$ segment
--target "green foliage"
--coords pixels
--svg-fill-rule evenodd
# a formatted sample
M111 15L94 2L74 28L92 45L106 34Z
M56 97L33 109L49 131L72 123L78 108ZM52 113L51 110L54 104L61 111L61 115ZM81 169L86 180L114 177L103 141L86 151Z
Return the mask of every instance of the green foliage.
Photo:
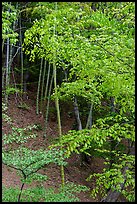
M62 135L61 139L60 139L59 143L58 143L51 145L51 148L55 146L62 146L67 149L67 151L66 153L68 158L70 156L72 152L75 152L79 154L81 152L83 152L90 155L89 150L96 149L97 147L101 147L106 139L105 135L103 134L100 134L100 132L102 133L102 131L98 129L99 130L91 128L93 129L91 130L85 129L78 131L73 130L69 131L66 135Z
M84 129L80 131L69 131L66 135L62 135L60 141L51 148L61 146L61 148L66 149L61 155L69 157L72 152L79 153L83 152L89 155L93 155L100 156L106 160L113 159L112 167L104 170L103 173L92 175L97 177L97 187L92 191L95 197L99 192L102 196L106 196L107 190L112 187L112 190L116 190L120 191L120 186L126 178L126 182L124 188L121 192L129 201L134 201L134 175L132 170L134 166L134 157L124 153L129 150L127 146L123 144L123 140L130 143L135 141L135 128L134 124L135 114L135 55L135 6L134 2L87 2L60 2L56 3L57 7L55 10L55 2L38 2L30 12L34 20L32 27L25 31L24 48L25 52L29 57L31 61L43 58L52 64L55 63L58 71L64 74L64 79L53 93L52 98L57 97L61 100L73 101L75 96L82 101L82 110L81 112L84 119L85 105L93 103L93 124L91 130ZM17 150L17 152L4 153L3 156L8 165L13 165L25 171L29 178L29 174L33 175L33 170L40 168L45 164L56 161L60 166L65 163L59 163L58 156L48 150L47 155L52 155L52 159L48 156L44 156L44 150L38 150L35 153L31 150L22 148ZM11 28L11 24L15 19L16 15L6 10L15 11L6 1L3 5L3 40L10 36ZM13 134L14 139L9 138L10 142L15 141L19 142L18 135L24 138L22 142L26 139L21 132L16 129ZM110 98L114 98L115 113L111 111L112 106ZM50 202L59 198L61 201L61 197L65 194L60 194L55 198L49 198ZM107 101L104 113L101 105L101 101ZM8 160L8 153L10 158L13 154L15 157L13 164ZM124 176L122 171L127 164L128 168ZM100 107L102 108L99 115L95 115ZM30 9L26 9L27 16ZM65 78L64 71L68 72ZM15 92L12 88L9 93ZM11 19L11 23L9 21L9 16ZM30 164L34 162L34 166ZM20 154L24 160L21 159Z
M106 167L103 171L103 173L95 173L90 176L88 180L92 180L93 177L97 178L96 183L96 187L92 191L92 195L95 199L98 196L102 197L107 196L108 190L112 189L112 191L117 190L115 191L120 191L123 196L129 201L134 201L135 177L134 166L135 168L135 159L134 155L124 154L130 149L125 145L121 142L128 139L129 142L135 142L135 129L134 125L127 117L116 114L117 115L110 116L96 120L96 123L93 125L91 130L84 129L79 131L74 130L70 131L65 135L63 135L59 142L51 146L62 146L67 150L66 153L67 157L70 157L73 152L78 154L82 152L90 156L102 157L106 162L105 163ZM114 159L113 160L112 166L113 167L109 168L110 164L110 160ZM114 150L112 152L111 141L113 141ZM122 190L120 186L124 184L124 188ZM125 173L122 172L127 168Z
M33 125L34 126L28 126L25 128L12 127L12 129L11 133L7 135L8 134L4 134L3 137L4 144L10 144L14 142L17 143L22 143L27 142L27 140L31 138L35 138L37 135L34 133L32 133L32 129L33 130L37 129L37 126Z
M36 20L31 28L26 31L24 43L26 54L30 55L30 59L34 60L34 57L45 58L52 63L53 61L54 51L56 51L56 62L57 68L63 67L65 69L69 69L68 78L68 82L62 83L58 90L58 96L63 100L72 100L74 95L83 97L86 100L93 101L98 104L105 94L108 97L115 96L116 103L121 104L121 113L134 109L134 63L135 59L134 52L135 45L134 44L134 23L133 19L134 15L134 3L125 4L117 3L113 6L113 3L107 3L107 10L104 5L104 13L99 10L95 12L91 12L90 8L90 4L86 3L84 6L78 2L76 3L66 3L58 4L57 10L54 9L54 5L47 3L42 4L42 9L47 13L40 20ZM132 25L132 28L125 23L125 24L116 17L112 18L110 16L112 10L118 16L120 12L125 14L124 9L128 9L131 15L130 21ZM57 35L53 36L53 29L55 25ZM54 17L56 17L56 21L54 21Z
M24 189L21 200L23 202L27 201L28 202L67 202L72 202L79 201L78 197L73 194L83 192L89 190L86 186L78 185L73 184L75 183L67 183L63 191L61 187L60 187L57 192L52 188L45 189L43 186L32 188ZM7 188L3 186L3 191L2 196L3 194L2 201L5 202L15 202L17 201L17 197L20 191L19 189L10 187L11 188Z
M34 174L30 174L27 178L23 179L25 178L21 178L21 182L27 184L29 184L33 182L33 181L37 181L41 183L47 180L49 178L45 175L44 175L37 173L32 173Z
M4 186L2 186L2 201L5 202L17 202L17 198L20 191L17 187L17 189L11 188L13 187L7 188Z
M3 152L2 157L3 155L3 163L5 163L7 165L12 166L16 168L22 172L26 175L26 177L34 173L40 169L41 168L50 163L54 163L60 165L66 165L66 162L64 162L64 155L63 157L64 152L60 150L55 149L49 150L40 149L38 150L32 150L28 148L23 147L19 147L18 149L10 151L11 152ZM12 161L11 159L12 156Z
M96 178L96 187L92 190L91 194L94 198L98 195L101 195L99 196L103 197L107 196L107 191L111 189L112 191L116 191L121 192L122 195L130 202L134 202L135 200L135 179L134 181L135 173L135 157L132 155L122 154L124 155L118 154L117 155L117 163L113 163L111 169L107 168L105 168L103 169L103 173L95 173L89 176L87 180L91 180L91 182L94 177ZM110 164L108 163L110 162L105 162L106 165ZM123 188L120 186L124 184L124 188ZM126 172L121 172L124 171Z
M11 87L7 87L6 90L6 94L8 95L18 93L22 92L17 88Z
M101 119L101 118L96 121L96 125L95 123L90 130L86 129L80 130L81 131L72 130L67 133L68 134L62 135L62 136L59 142L50 146L63 146L66 150L67 148L67 154L68 158L70 156L72 152L74 152L78 153L83 152L90 155L102 155L104 158L106 155L108 156L110 152L110 141L113 139L116 143L116 147L122 151L121 147L121 143L122 139L128 139L131 141L135 141L135 128L133 124L127 123L130 121L125 117L120 116L122 115L116 115L115 117L113 116L106 117Z
M20 177L22 184L29 183L30 183L35 180L35 181L39 181L41 183L46 180L47 180L47 176L42 174L38 173L38 170L42 169L42 168L51 163L53 163L59 165L64 165L68 164L64 161L64 152L61 150L56 149L48 150L49 149L45 150L45 149L34 150L20 146L20 147L15 150L8 151L3 151L2 156L2 162L6 165L14 169L18 170L18 173ZM20 190L20 193L22 193L22 190Z
M7 110L8 108L5 103L2 102L2 119L9 124L12 124L12 120L7 114Z
M14 6L15 5L11 5L11 3L7 2L2 2L2 39L4 40L8 38L10 38L10 40L11 44L15 44L17 40L18 33L13 31L12 26L13 22L17 20L17 11Z
M135 141L135 128L134 123L131 122L128 118L129 117L118 115L120 114L116 114L116 115L98 119L93 127L95 126L96 127L100 129L105 130L106 134L106 136L111 137L119 142L123 139L130 139L131 141Z
M38 173L39 170L44 167L44 168L51 163L62 166L68 164L63 160L65 159L64 152L65 151L55 148L51 150L42 148L43 149L34 150L27 148L23 146L24 142L27 142L28 139L36 137L36 135L31 131L38 128L35 124L34 126L29 126L25 128L22 128L12 127L12 131L11 134L7 135L5 133L4 137L3 135L4 145L11 144L13 145L13 142L19 143L19 144L23 143L19 147L14 150L13 148L9 149L8 151L3 148L2 157L2 162L6 165L18 171L22 185L27 184L28 184L34 181L38 181L41 183L47 180L47 176L42 174ZM40 190L38 188L30 189L23 191L24 194L22 194L22 190L14 189L13 188L7 189L4 188L3 193L4 195L3 200L6 201L17 201L18 198L19 200L19 195L21 196L21 200L23 200L24 199L24 195L25 193L25 201L27 196L29 196L27 201L29 200L36 201L41 200L41 195L39 198L39 191L37 197L33 194ZM56 195L53 190L51 195L50 193L50 196L48 191L46 196L45 198L45 190L43 187L43 199L56 200L61 201L59 200L64 200L64 201L68 200L73 201L78 199L73 196L73 195L69 197L70 194L63 192L65 191L61 191ZM7 110L6 106L3 106L3 110L5 111ZM11 193L15 194L10 197L9 198L10 193ZM80 189L78 188L77 192ZM46 197L48 196L49 198Z

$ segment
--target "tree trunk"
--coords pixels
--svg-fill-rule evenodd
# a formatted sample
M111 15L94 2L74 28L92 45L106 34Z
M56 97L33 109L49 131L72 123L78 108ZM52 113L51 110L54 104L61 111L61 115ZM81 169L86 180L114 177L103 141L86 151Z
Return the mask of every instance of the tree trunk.
M39 99L40 91L40 87L42 72L43 59L42 57L41 62L40 70L39 77L38 85L37 92L36 105L36 114L39 114Z
M8 77L9 79L9 38L7 38L7 48L6 61L6 77L5 88L7 89L9 85L8 83L9 81ZM5 93L5 104L8 105L8 96L6 92Z
M21 49L20 50L21 64L21 94L23 94L23 74L24 76L23 72L24 74L23 65L23 57L22 44L22 38L21 25L21 14L20 16L19 22L20 26L19 25L20 29L20 36L19 34L20 38L20 45Z
M44 83L46 70L47 61L45 59L44 68L42 80L41 94L41 99L40 106L40 110L42 113L43 107L43 97Z
M51 65L49 61L48 73L47 76L46 88L45 89L45 94L44 98L46 99L48 90L49 79L50 73L50 69Z
M74 111L78 126L78 130L82 130L82 125L81 121L80 116L78 105L76 95L74 98L74 104L73 102L74 106ZM83 165L83 161L84 162L88 163L87 155L85 153L81 153L80 156L80 161L81 165Z
M48 99L46 109L45 123L44 130L44 136L43 136L45 140L46 136L46 131L48 119L49 109L49 105L50 101L51 91L53 80L53 74L52 76L49 89Z
M89 113L87 122L86 127L87 130L88 128L91 129L92 125L92 112L93 104L91 104Z
M55 96L55 101L57 113L58 126L59 134L60 139L62 134L61 126L60 111L59 106L59 102L57 94L57 85L56 74L57 76L56 71L56 50L55 48L53 55L53 70L54 80ZM65 166L61 165L61 173L62 185L62 189L64 189L65 182L64 167ZM54 18L54 31L53 36L54 34L54 38L55 40L56 25L56 15ZM55 12L57 9L57 2L55 2Z
M9 71L8 84L10 84L10 76L12 63L13 59L12 58L12 52L13 46L11 44L10 46L9 59Z
M24 87L23 85L24 98L28 97L27 96L26 92L27 94L27 84L29 77L29 70L27 70L24 74Z
M78 126L78 130L82 130L82 124L80 118L79 110L76 96L74 98L74 104L73 102L74 106L74 111L76 119Z

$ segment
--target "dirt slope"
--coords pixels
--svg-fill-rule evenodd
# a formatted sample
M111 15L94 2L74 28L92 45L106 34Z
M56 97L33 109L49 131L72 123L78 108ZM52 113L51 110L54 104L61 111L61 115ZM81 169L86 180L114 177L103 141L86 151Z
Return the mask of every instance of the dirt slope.
M40 124L42 128L43 129L36 132L38 133L38 137L32 140L28 141L27 146L32 147L37 149L45 143L43 136L44 119L42 115L43 114L37 115L36 116L35 107L35 98L32 93L29 93L29 98L25 100L25 102L29 108L28 110L20 108L17 107L18 104L17 104L14 96L10 97L9 105L8 114L12 119L13 120L14 126L21 127L26 127L27 125ZM78 155L73 155L72 157L68 159L68 164L65 168L65 177L66 181L70 181L75 183L76 184L80 184L85 185L92 188L93 187L93 183L87 182L85 179L93 172L100 172L102 168L102 161L97 159L92 161L91 165L88 166L86 165L82 167L80 165L80 160ZM2 168L2 183L3 185L8 187L13 186L21 186L21 183L18 175L17 174L16 170L6 166L3 163ZM52 165L47 166L49 167L45 170L41 170L42 173L47 175L49 178L44 184L45 188L52 187L58 187L61 182L60 173L60 167L58 167L52 164ZM52 116L49 121L48 125L47 132L46 144L47 146L52 143L52 140L58 137L58 132L56 118L54 121ZM69 117L66 111L62 115L63 119L62 130L65 134L68 130L72 129L73 124L75 120L74 117ZM78 198L79 196L81 202L97 202L97 199L96 201L92 198L90 197L90 193L88 192L83 192L78 195ZM10 131L10 127L4 121L2 126L3 134L8 132ZM31 186L35 186L36 184L34 181L31 185ZM25 188L29 187L25 184Z

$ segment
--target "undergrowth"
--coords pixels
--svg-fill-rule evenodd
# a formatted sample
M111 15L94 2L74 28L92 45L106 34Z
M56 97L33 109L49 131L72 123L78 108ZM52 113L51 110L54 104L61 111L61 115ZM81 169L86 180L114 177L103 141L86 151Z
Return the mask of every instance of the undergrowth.
M85 186L80 185L76 185L73 183L66 183L64 188L60 187L55 192L55 188L45 189L43 184L47 181L48 177L38 172L42 168L46 169L49 164L53 163L56 165L67 165L67 162L65 160L65 151L58 148L53 148L51 149L47 148L43 148L35 150L29 148L24 145L30 138L34 138L38 135L32 132L32 130L37 130L37 125L29 126L24 128L14 127L12 120L8 117L7 112L7 108L3 103L3 115L4 115L3 119L11 125L12 129L11 133L3 135L2 163L7 166L16 170L18 175L20 176L21 183L21 187L16 188L12 187L8 188L4 186L2 188L2 202L60 202L70 202L79 201L78 197L74 195L82 191L86 191L89 189ZM32 183L33 181L37 181L39 183L37 187L24 189L24 185ZM18 144L18 147L15 149L12 147L13 143Z
M61 186L56 193L54 188L45 189L43 186L39 186L34 188L28 188L23 190L21 199L19 200L22 202L73 202L80 201L78 197L74 194L82 192L89 190L88 189L86 186L79 185L75 185L74 183L66 183L66 184L63 190ZM7 188L3 186L2 191L3 191L2 196L2 201L5 202L15 202L19 201L17 199L20 192L20 189L18 188L12 188L14 187Z

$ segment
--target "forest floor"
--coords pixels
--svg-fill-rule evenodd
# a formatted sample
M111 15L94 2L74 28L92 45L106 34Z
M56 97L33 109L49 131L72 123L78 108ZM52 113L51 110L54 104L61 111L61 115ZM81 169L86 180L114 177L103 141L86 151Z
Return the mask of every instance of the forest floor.
M29 139L26 145L37 149L43 146L43 144L47 146L51 144L58 136L58 132L57 123L56 119L54 115L50 115L48 123L47 132L47 137L45 141L43 138L44 119L42 114L36 115L36 99L33 93L29 91L28 99L23 100L29 108L28 110L24 109L18 107L18 101L16 101L15 96L11 96L9 102L8 114L12 119L13 123L15 127L25 127L29 125L40 124L42 128L36 132L38 136L34 139ZM68 164L65 168L65 180L77 184L85 185L91 189L94 187L94 182L89 182L85 180L91 173L96 172L101 172L103 167L103 161L98 158L92 158L92 162L88 165L86 164L82 166L80 164L80 159L79 155L73 154L68 160ZM21 182L19 177L15 169L8 167L3 164L2 167L2 185L9 187L21 187ZM52 164L47 167L46 170L41 170L41 173L46 174L49 178L44 184L45 188L53 187L57 189L61 183L60 171L60 167ZM66 133L73 128L75 121L73 114L71 116L68 114L69 108L67 105L66 107L62 108L61 119L62 123L62 133ZM94 200L90 195L90 191L86 192L82 192L77 195L81 202L98 202L98 199ZM10 129L9 125L3 121L2 128L3 134L8 133ZM37 185L35 181L31 185L32 188ZM30 186L25 184L24 189ZM71 112L71 107L70 110Z

